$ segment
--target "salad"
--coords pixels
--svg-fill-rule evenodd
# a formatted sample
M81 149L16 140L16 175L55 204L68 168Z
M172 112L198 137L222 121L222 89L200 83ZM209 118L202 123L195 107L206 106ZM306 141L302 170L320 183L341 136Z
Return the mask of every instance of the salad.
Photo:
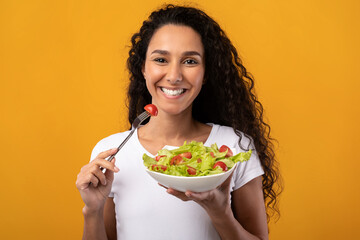
M222 145L219 149L216 143L211 145L211 147L204 146L202 142L193 141L187 144L186 141L183 146L172 150L164 149L159 150L157 155L153 158L144 153L143 158L144 165L150 170L170 175L191 177L194 176L205 176L223 173L229 170L238 162L243 162L249 160L252 153L251 150L233 155L231 149L225 145Z

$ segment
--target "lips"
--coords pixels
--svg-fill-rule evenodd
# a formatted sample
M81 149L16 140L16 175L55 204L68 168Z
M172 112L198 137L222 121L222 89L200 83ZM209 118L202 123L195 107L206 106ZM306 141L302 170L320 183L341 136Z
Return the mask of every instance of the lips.
M182 94L187 90L185 89L170 89L162 87L161 88L160 87L161 91L165 93L166 95L171 96L178 96Z

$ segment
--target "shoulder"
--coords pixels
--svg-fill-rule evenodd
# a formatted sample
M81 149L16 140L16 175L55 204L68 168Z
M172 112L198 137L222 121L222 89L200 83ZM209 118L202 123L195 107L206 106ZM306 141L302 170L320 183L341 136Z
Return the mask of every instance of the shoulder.
M235 131L232 127L215 124L210 124L214 127L211 133L211 138L216 141L217 144L224 144L230 147L237 148L239 148L239 142L243 148L249 148L249 147L253 148L252 144L251 146L252 141L251 137L247 136L242 132L238 130Z
M121 143L126 137L129 133L131 131L126 131L124 132L116 133L102 139L96 144L92 151L91 156L91 160L95 158L99 153L110 149L118 147L119 143Z

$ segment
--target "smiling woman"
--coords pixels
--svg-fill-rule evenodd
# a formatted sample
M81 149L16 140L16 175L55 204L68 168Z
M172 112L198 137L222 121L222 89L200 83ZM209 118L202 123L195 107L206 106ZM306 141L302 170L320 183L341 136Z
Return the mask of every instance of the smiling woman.
M143 71L144 78L146 79L146 85L152 97L152 103L158 106L160 115L166 112L173 114L179 114L187 109L191 109L192 103L199 93L201 89L203 81L204 73L203 47L200 35L191 28L186 26L169 24L164 26L157 30L151 39L147 50L145 64Z
M83 209L84 219L84 239L170 239L184 239L184 228L188 239L268 239L267 213L275 209L277 194L273 187L278 175L269 134L270 128L262 119L262 107L253 92L253 80L241 63L236 50L218 24L202 11L195 8L169 5L152 13L144 23L139 32L132 36L132 47L129 53L128 66L130 72L129 101L129 123L133 122L136 116L142 112L145 105L152 103L158 107L158 115L152 118L143 126L135 130L134 135L116 155L117 161L115 166L115 159L109 163L106 158L115 153L114 147L127 136L128 132L114 134L102 140L95 146L91 157L92 161L83 167L78 176L77 185L85 205ZM223 184L214 189L203 192L194 192L187 189L183 192L170 188L164 189L153 182L146 172L142 163L142 157L144 153L152 157L161 149L167 146L181 146L185 142L197 141L208 147L215 143L233 148L238 153L251 149L253 153L249 160L237 166ZM176 164L183 164L182 159L177 159ZM108 169L104 175L100 168Z

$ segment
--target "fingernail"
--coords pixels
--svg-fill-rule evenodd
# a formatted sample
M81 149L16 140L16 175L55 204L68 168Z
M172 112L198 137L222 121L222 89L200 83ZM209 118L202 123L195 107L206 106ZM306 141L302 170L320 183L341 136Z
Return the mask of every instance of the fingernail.
M120 169L119 168L115 166L114 169L117 173Z
M191 193L187 192L185 192L185 194L187 197L191 197Z

